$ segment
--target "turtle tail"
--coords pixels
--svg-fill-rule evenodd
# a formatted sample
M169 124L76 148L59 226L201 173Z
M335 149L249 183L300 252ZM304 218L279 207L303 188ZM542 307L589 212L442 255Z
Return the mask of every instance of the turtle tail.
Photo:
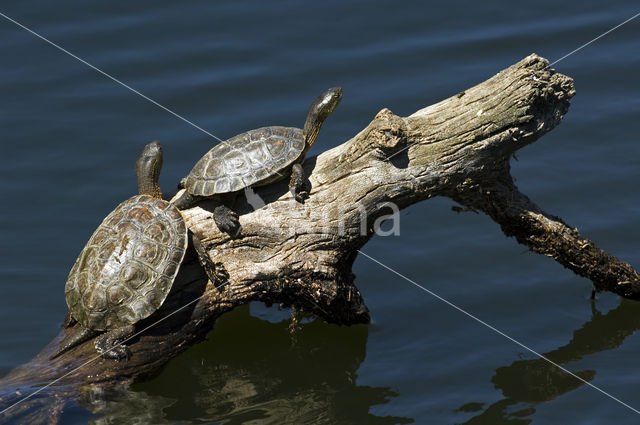
M49 357L50 360L52 360L76 346L86 341L101 332L87 328L82 327L80 330L69 337L64 339L61 344L59 350Z
M193 207L194 205L202 199L204 199L204 197L193 195L188 192L186 189L179 198L173 203L178 209L183 210Z

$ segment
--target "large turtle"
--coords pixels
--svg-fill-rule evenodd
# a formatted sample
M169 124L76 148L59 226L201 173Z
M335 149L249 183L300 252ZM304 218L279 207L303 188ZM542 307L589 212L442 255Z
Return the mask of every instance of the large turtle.
M134 324L152 314L162 305L170 290L184 256L188 243L188 231L180 211L172 204L162 199L158 180L162 164L162 148L158 142L152 142L145 146L136 163L135 169L138 180L139 195L134 196L123 202L107 216L93 234L77 259L69 274L65 289L65 296L70 315L67 319L68 324L77 321L81 326L80 331L67 338L53 358L101 332L106 332L95 339L95 349L104 357L118 359L129 358L129 351L121 342L131 336L135 329ZM206 262L208 255L202 253L200 243L193 237L200 261L213 280L213 265Z
M289 188L296 200L301 203L308 194L304 189L305 183L305 174L301 165L307 152L316 140L323 122L336 108L342 97L342 90L339 86L329 89L319 96L310 106L305 124L303 129L277 126L259 128L235 136L221 143L210 150L198 161L189 174L180 184L186 191L173 203L180 209L188 208L205 198L234 193L246 188L265 185L279 180L290 175ZM213 210L213 217L219 229L236 237L241 229L237 214L222 203Z

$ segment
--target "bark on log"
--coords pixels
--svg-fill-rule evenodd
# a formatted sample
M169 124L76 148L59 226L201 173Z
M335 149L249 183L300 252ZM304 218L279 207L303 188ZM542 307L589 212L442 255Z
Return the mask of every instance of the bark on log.
M63 378L49 394L47 406L79 396L84 388L153 373L168 360L203 338L213 325L217 317L239 305L254 301L287 305L313 314L328 322L346 325L369 322L369 315L350 269L360 249L373 234L373 222L390 213L388 202L402 208L435 196L447 196L467 208L484 212L501 225L502 231L536 252L547 255L578 274L592 280L596 289L610 291L634 300L640 296L637 271L603 251L557 217L547 214L517 189L508 171L511 155L558 125L567 111L574 92L573 80L550 69L548 61L533 54L478 85L402 119L387 109L381 110L367 127L349 141L303 163L312 188L310 197L302 206L288 193L286 181L255 190L266 206L255 210L243 198L236 207L243 227L242 237L234 240L219 232L213 221L211 208L206 202L183 213L188 226L201 239L212 260L219 265L220 282L207 281L192 252L185 261L164 308L137 326L138 331L197 298L193 303L127 343L134 355L129 361L117 362L98 359ZM0 381L0 409L19 399L16 390L25 395L33 392L33 385L46 383L96 357L92 340L50 362L48 358L66 334L78 330L72 328L62 332L30 362L16 369ZM23 414L19 406L5 415Z

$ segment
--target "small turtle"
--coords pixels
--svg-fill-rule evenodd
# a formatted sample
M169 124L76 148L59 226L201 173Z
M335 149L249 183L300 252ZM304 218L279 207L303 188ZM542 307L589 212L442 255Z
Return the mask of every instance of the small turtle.
M221 143L210 150L198 161L189 174L179 185L186 189L174 203L180 209L189 208L204 198L236 193L245 188L261 186L272 183L290 175L289 189L297 202L302 202L309 195L305 190L305 174L301 165L307 152L316 140L323 122L336 108L342 97L342 90L339 86L329 89L319 96L310 106L304 129L276 126L259 128L235 136ZM237 236L241 229L237 214L221 202L213 211L213 217L219 229L233 236Z
M129 357L130 351L120 343L135 332L134 324L155 312L163 303L171 288L185 254L188 243L188 231L180 211L172 204L162 199L158 180L162 164L162 149L158 141L147 144L137 160L135 169L138 180L139 194L123 202L107 216L93 234L77 259L68 277L65 288L65 296L69 309L69 315L65 321L67 326L75 321L81 325L81 330L65 340L53 358L101 332L106 332L95 339L95 349L104 357L118 360ZM199 241L193 236L194 245L200 261L210 278L214 278L213 265L207 262L208 256L202 253Z

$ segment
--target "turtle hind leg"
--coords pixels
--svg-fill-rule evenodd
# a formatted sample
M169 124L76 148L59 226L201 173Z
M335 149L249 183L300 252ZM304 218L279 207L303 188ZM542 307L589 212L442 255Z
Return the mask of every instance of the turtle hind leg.
M98 353L104 358L112 359L117 361L124 360L128 360L131 356L131 351L122 343L135 333L135 325L129 325L109 331L96 338L94 345Z
M238 237L243 227L240 225L238 216L233 210L228 207L224 205L219 205L214 209L213 213L213 217L216 224L220 231L224 232L228 234L233 238Z
M204 270L212 284L218 290L222 291L222 287L228 283L229 275L219 262L218 264L213 263L213 262L202 245L200 239L189 231L190 236L200 264Z
M298 202L303 203L305 199L309 196L307 189L305 173L300 163L297 163L293 165L291 173L291 178L289 184L289 189L291 193Z
M67 339L65 338L58 351L48 358L51 360L54 359L74 347L91 338L100 332L91 329L82 327L80 330L72 335Z

